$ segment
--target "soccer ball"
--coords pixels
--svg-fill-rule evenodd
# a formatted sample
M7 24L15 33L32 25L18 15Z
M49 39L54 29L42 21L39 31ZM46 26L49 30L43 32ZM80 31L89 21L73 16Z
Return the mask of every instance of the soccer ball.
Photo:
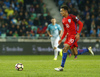
M18 63L15 65L15 69L19 71L22 71L24 67L22 63Z

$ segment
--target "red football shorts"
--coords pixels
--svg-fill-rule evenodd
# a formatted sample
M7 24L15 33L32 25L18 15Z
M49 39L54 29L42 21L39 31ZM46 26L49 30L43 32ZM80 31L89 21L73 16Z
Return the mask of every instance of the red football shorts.
M79 41L75 39L75 35L67 35L67 37L64 43L65 44L71 45L70 46L71 49L75 47L78 47L77 41Z

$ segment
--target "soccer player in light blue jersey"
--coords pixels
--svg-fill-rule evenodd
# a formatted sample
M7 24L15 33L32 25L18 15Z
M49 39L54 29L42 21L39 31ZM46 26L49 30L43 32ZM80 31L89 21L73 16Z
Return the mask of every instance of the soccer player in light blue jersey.
M58 48L59 45L58 42L61 36L62 32L62 30L59 24L56 24L56 19L54 18L52 19L51 20L51 24L48 25L47 32L48 34L51 38L51 43L52 47L54 50L54 60L57 60L58 52L60 52L60 56L62 56L62 49Z

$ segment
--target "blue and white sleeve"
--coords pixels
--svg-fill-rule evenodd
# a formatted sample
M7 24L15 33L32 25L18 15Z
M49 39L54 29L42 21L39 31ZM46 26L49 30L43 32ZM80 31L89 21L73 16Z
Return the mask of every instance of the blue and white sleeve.
M50 31L50 28L48 24L47 31Z

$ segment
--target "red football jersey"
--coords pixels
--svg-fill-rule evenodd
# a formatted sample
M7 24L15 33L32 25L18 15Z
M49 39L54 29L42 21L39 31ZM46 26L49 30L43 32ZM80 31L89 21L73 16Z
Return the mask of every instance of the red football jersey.
M79 19L75 16L71 14L69 14L68 17L64 17L62 20L63 25L64 29L64 32L62 37L60 38L63 39L64 38L66 34L71 35L76 35L77 32L81 33L80 32L80 31L82 27L82 26L78 28L80 28L78 32L77 29L77 24L79 21Z

